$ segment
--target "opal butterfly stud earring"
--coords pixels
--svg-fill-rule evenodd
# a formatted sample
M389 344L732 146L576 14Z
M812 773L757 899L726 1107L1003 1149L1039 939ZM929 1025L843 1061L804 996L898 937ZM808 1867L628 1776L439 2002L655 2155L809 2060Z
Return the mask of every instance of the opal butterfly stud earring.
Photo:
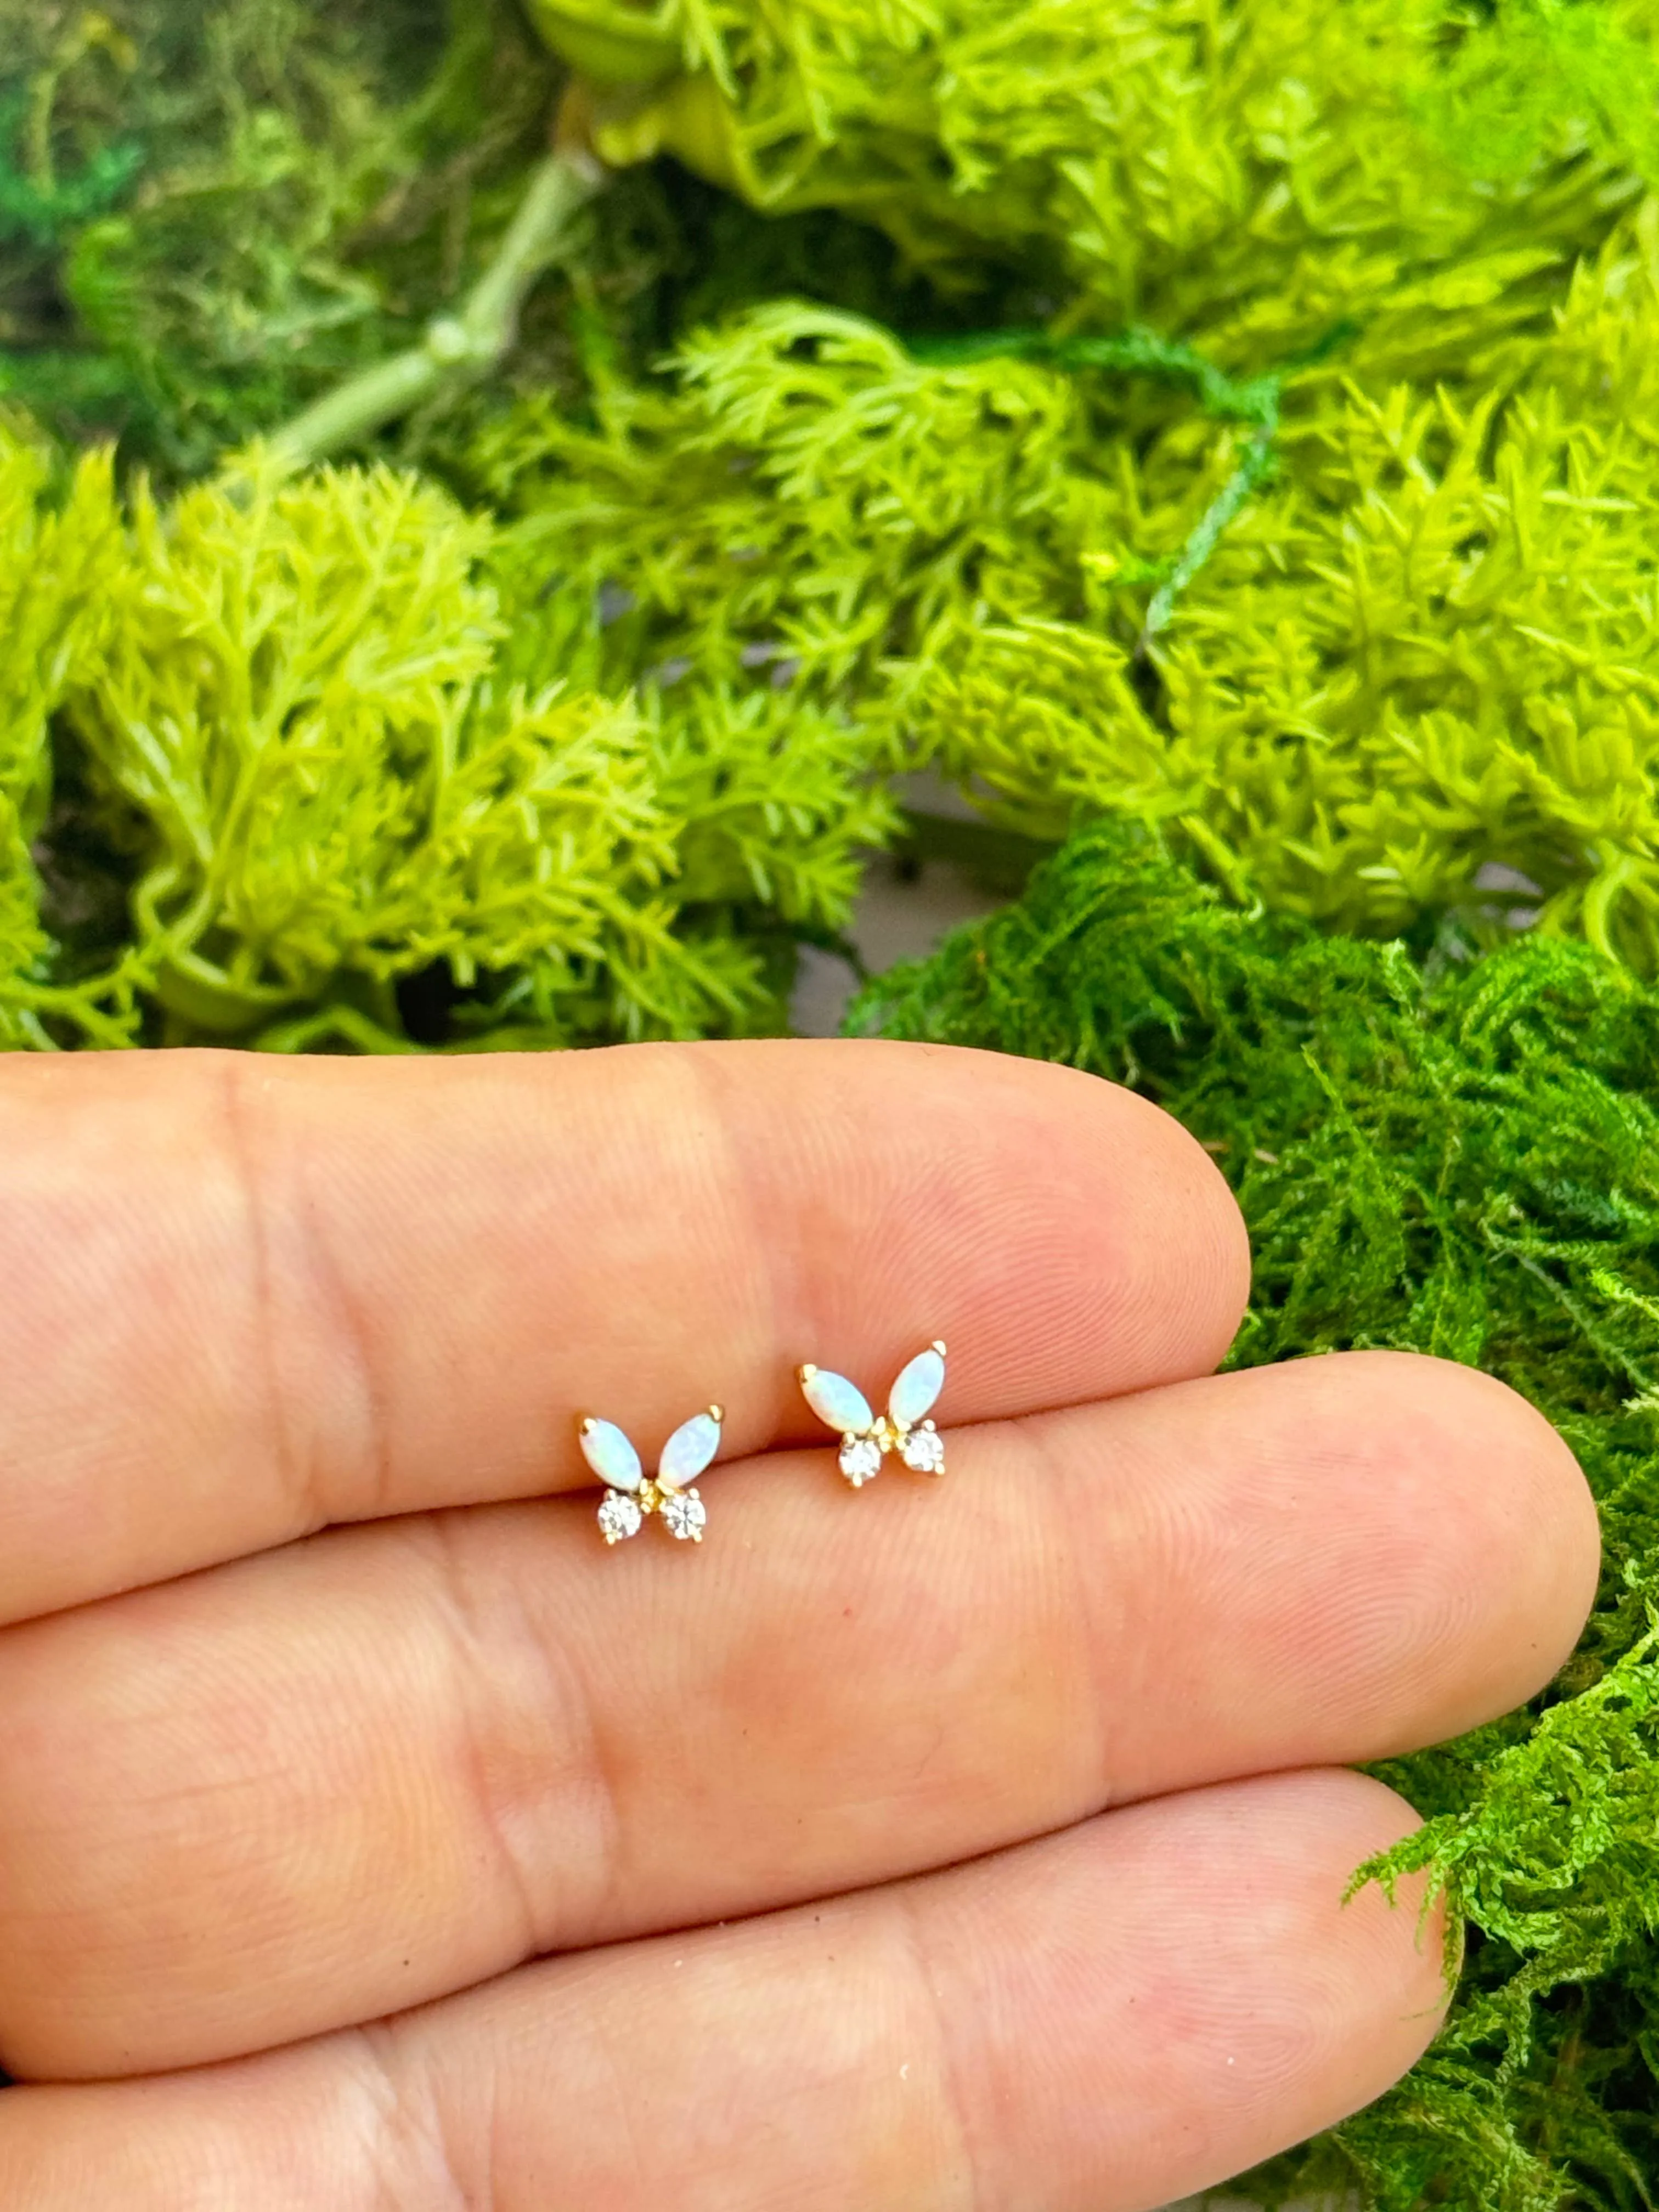
M860 1487L879 1472L884 1455L896 1451L905 1465L917 1472L938 1476L945 1471L945 1443L928 1414L944 1389L946 1346L937 1340L902 1368L890 1392L886 1413L877 1418L862 1393L847 1378L806 1364L796 1371L808 1406L826 1425L843 1434L839 1462L840 1470L852 1487Z
M693 1484L717 1456L724 1414L720 1407L713 1406L677 1428L664 1447L654 1478L647 1478L638 1452L623 1431L613 1423L586 1416L578 1424L579 1445L589 1466L608 1487L598 1511L599 1526L609 1546L637 1534L647 1516L655 1512L672 1535L679 1540L702 1542L708 1511Z

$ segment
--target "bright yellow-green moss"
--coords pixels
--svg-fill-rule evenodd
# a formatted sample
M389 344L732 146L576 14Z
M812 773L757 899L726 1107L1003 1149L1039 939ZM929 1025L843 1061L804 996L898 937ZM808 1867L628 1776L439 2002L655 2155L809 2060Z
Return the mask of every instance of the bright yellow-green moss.
M803 694L856 718L875 760L941 766L1015 828L1058 838L1075 804L1162 818L1230 884L1289 910L1384 933L1479 895L1480 872L1497 864L1528 879L1545 929L1576 933L1648 974L1659 967L1659 628L1652 517L1659 508L1659 204L1650 201L1575 278L1552 327L1510 338L1503 382L1368 385L1338 361L1284 377L1273 473L1215 532L1206 561L1171 577L1266 431L1236 385L1202 406L1166 366L1157 378L1006 356L929 363L872 324L818 308L766 307L686 342L670 389L604 392L597 431L524 405L480 449L481 482L525 511L510 556L524 584L558 576L607 681L625 682L666 662L728 681L771 655L797 665ZM628 617L603 626L586 615L608 592Z
M285 483L257 465L159 507L141 490L125 530L109 495L107 457L86 463L61 520L40 509L43 462L17 447L3 482L11 629L21 654L1 695L9 983L0 983L13 1041L212 1040L406 1051L422 1042L524 1046L776 1026L794 938L836 929L857 886L856 848L884 835L891 809L861 781L848 733L829 716L788 717L781 697L687 685L676 714L544 674L528 688L501 664L505 630L486 568L497 534L434 485L386 470L329 471ZM82 958L74 991L53 994L25 836L45 824L47 714L55 708L78 794L76 835L100 844L125 882L131 925L101 964Z
M49 981L51 944L39 916L40 884L30 846L46 825L53 787L48 723L69 690L96 668L108 629L107 591L119 551L107 455L82 461L61 501L48 498L53 465L45 448L0 420L0 1048L44 1042L43 1016L60 1002ZM93 1010L70 992L63 1003L101 1030Z
M1377 316L1384 347L1426 304L1455 308L1484 283L1507 284L1592 226L1607 174L1572 157L1589 143L1646 159L1656 142L1642 102L1654 87L1654 25L1639 5L1600 13L1588 37L1542 5L1501 39L1442 0L1034 0L996 9L980 0L795 0L766 7L748 0L537 0L533 11L552 45L597 80L599 151L622 163L664 151L768 211L833 206L881 225L945 282L969 282L987 260L1045 271L1070 321L1138 322L1206 339L1227 359L1275 357L1310 342L1345 315ZM1473 193L1466 155L1483 153L1492 190Z

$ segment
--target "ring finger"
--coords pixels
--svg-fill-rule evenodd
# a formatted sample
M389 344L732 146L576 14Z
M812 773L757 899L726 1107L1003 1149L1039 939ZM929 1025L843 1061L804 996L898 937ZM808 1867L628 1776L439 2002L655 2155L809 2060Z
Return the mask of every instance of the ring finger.
M586 1500L490 1508L335 1532L294 1548L5 1632L0 1657L0 2045L15 2071L66 2076L181 2066L375 2016L499 1972L529 1955L769 1907L938 1865L1076 1820L1108 1803L1275 1767L1378 1757L1465 1728L1526 1696L1570 1649L1595 1584L1595 1517L1571 1455L1522 1401L1465 1369L1375 1353L1210 1379L956 1436L943 1485L886 1476L872 1494L847 1492L826 1455L775 1456L723 1471L708 1485L715 1522L702 1552L641 1543L607 1554Z
M836 1903L536 1966L368 2032L153 2082L13 2091L0 2100L0 2199L40 2212L376 2212L581 2206L583 2212L1139 2212L1237 2172L1371 2100L1416 2057L1437 2025L1443 1999L1438 1922L1419 1927L1414 1882L1391 1910L1375 1887L1342 1902L1352 1869L1413 1825L1399 1799L1361 1777L1323 1771L1232 1784L1126 1810L974 1865Z

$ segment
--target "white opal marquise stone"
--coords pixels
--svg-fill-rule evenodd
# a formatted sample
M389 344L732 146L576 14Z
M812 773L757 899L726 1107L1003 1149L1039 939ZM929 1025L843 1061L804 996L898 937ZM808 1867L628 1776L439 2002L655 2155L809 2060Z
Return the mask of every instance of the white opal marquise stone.
M894 1382L889 1401L889 1414L895 1424L902 1430L913 1426L932 1410L944 1388L945 1368L944 1355L937 1346L932 1346L914 1358L902 1370Z
M581 1425L579 1440L584 1456L594 1474L611 1489L631 1493L639 1491L643 1480L643 1469L639 1455L623 1431L611 1422L590 1419Z
M815 1369L802 1371L801 1385L805 1400L813 1413L829 1427L848 1435L868 1429L873 1425L873 1412L861 1392L848 1378L825 1370Z
M657 1479L661 1489L673 1494L685 1490L708 1468L719 1449L721 1432L720 1425L712 1412L703 1412L684 1424L672 1434L662 1451Z

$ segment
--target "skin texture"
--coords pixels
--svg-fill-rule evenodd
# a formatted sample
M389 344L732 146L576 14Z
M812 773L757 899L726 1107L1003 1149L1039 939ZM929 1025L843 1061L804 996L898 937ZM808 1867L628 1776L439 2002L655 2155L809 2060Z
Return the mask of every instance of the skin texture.
M690 2212L1131 2212L1222 2179L1376 2096L1425 2046L1443 2003L1438 1917L1345 1887L1356 1864L1414 1824L1390 1792L1339 1768L1450 1735L1529 1695L1571 1649L1595 1583L1595 1513L1566 1448L1518 1398L1467 1370L1380 1352L1215 1376L1248 1292L1243 1224L1202 1151L1145 1102L1068 1070L914 1046L779 1043L383 1066L185 1054L0 1065L0 2057L27 2085L0 2095L0 2199L49 2212L691 2208ZM854 1375L873 1396L934 1335L948 1340L947 1474L847 1489L792 1379L805 1358ZM646 1454L711 1397L729 1408L704 1545L600 1542L575 1417L618 1419Z

